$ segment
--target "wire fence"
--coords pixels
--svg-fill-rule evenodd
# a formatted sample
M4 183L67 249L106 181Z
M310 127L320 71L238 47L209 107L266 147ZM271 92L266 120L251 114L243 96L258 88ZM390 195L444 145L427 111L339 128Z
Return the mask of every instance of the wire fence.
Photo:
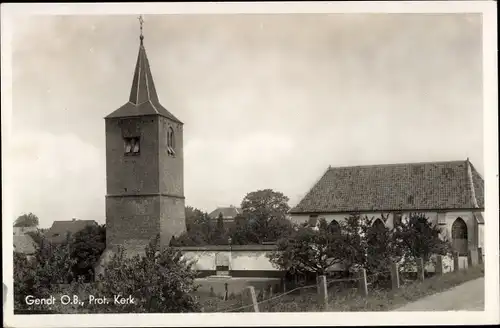
M328 287L340 282L358 282L357 288L361 293L361 295L368 296L368 286L376 284L385 280L381 279L372 279L381 275L390 274L391 288L396 289L400 288L400 284L401 278L397 263L393 263L390 270L373 273L366 275L366 271L362 270L360 275L356 277L343 278L337 279L327 279L323 276L314 284L304 286L300 286L269 298L258 301L255 295L255 289L251 286L252 291L250 296L251 300L248 305L241 305L235 306L235 304L215 312L232 312L254 307L255 311L259 311L259 305L280 299L288 295L297 291L313 288L317 288L317 295L322 297L325 296L323 305L328 306ZM417 262L417 280L423 281L425 279L425 267L423 259ZM478 258L473 261L472 256L466 260L473 266L483 263L481 254L478 254ZM440 270L436 270L438 275L446 274L443 268L443 258L441 255L438 262L441 267ZM461 269L459 266L454 264L454 272ZM458 262L458 255L454 253L454 262ZM318 302L321 304L320 297L317 298ZM265 295L265 290L262 295ZM240 301L244 300L241 297Z
M298 287L270 298L256 302L257 306L258 305L278 299L297 291L307 289L314 288L318 288L318 283L309 285ZM365 279L365 275L359 277L345 278L336 279L328 280L326 282L327 287L334 283L343 282L347 282L360 281ZM216 312L231 312L241 310L255 306L256 305L252 303L247 305L235 307L230 306ZM382 271L384 272L379 272L371 274L366 276L366 279L368 282L368 279L382 274L387 274L391 271Z

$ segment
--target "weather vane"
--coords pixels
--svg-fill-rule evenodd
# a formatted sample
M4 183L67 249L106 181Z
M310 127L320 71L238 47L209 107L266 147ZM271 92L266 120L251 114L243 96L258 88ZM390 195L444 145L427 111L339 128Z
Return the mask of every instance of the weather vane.
M138 18L140 25L140 35L141 45L143 40L144 39L143 34L143 25L144 21L142 16L141 14Z

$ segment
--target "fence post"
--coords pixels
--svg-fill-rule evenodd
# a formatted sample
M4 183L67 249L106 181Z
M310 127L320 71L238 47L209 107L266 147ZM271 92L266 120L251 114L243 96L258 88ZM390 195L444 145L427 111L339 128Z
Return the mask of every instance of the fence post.
M318 277L318 295L319 299L318 300L318 304L325 309L327 309L328 303L328 297L326 279L326 277L327 276L323 275Z
M478 264L481 265L483 264L483 250L480 246L478 249Z
M417 280L422 281L424 281L425 277L424 272L424 263L423 258L418 258L416 259L417 267Z
M478 250L477 248L473 248L468 251L468 267L472 267L477 265L478 263Z
M398 264L396 263L391 263L390 270L391 274L391 278L392 288L394 290L399 288L400 286L399 275Z
M454 253L453 251L453 260L454 268L454 272L458 272L459 270L459 254L456 250Z
M247 287L246 287L243 294L244 294L244 305L248 305L253 304L253 308L254 312L259 312L259 311L255 289L253 286L249 286Z
M366 271L365 269L361 269L359 273L360 280L359 283L359 288L361 295L366 296L368 296L368 286L367 282Z
M443 267L443 256L441 255L437 255L436 260L435 271L436 275L443 275L444 270Z

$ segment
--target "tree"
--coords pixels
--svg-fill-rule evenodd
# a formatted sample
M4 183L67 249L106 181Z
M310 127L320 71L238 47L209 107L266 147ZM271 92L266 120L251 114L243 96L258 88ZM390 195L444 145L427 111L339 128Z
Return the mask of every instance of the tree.
M172 239L170 246L193 246L206 245L210 243L211 236L214 230L214 227L212 227L212 223L207 213L200 211L202 210L187 206L186 209L186 231L178 237Z
M221 213L220 212L217 218L216 225L214 233L210 238L211 244L218 245L226 245L228 237L227 234L224 224L223 214Z
M387 271L393 261L398 263L402 255L402 251L393 240L393 232L383 224L384 216L380 219L356 214L352 214L340 223L341 232L344 237L345 246L345 267L346 271L356 271L362 268L366 269L369 274Z
M323 218L317 230L314 230L308 227L298 227L290 238L282 238L277 242L278 249L269 255L270 261L279 268L293 275L300 274L314 273L318 275L324 275L333 265L340 264L345 260L345 244L342 235L331 233L326 222Z
M393 242L402 250L403 256L403 266L412 265L417 258L422 258L425 263L429 263L433 254L447 255L451 253L451 246L448 240L440 237L441 233L441 229L427 218L424 214L418 213L412 213L400 225L395 227L393 234Z
M31 305L26 304L25 297L31 295L37 298L46 298L57 293L61 285L70 283L73 279L72 268L76 261L71 258L68 245L67 243L53 245L43 240L35 254L33 259L28 259L24 254L14 253L14 289L15 309L18 310L26 309L31 310L47 310L47 306Z
M194 282L196 273L191 268L193 264L183 259L181 253L170 247L159 250L159 235L147 246L145 256L126 257L123 249L119 250L111 259L104 272L99 278L95 293L111 299L116 295L129 296L134 300L134 304L115 305L111 304L105 307L97 306L91 310L94 312L110 312L133 313L138 312L147 313L179 313L200 311L200 306L192 294L196 289Z
M29 214L23 214L17 218L15 222L14 223L14 227L38 227L39 223L39 219L36 215L32 213L27 213Z
M241 235L247 234L246 239L252 240L259 243L269 241L275 241L281 236L283 232L287 233L290 232L291 225L286 217L286 215L290 208L288 204L289 198L282 193L274 191L271 189L265 189L248 193L243 200L241 206L246 223L243 230L238 233Z
M186 229L188 232L194 228L198 225L203 224L204 220L204 212L198 209L191 206L185 206Z
M89 281L93 279L94 273L94 267L106 247L106 229L105 225L101 225L97 226L88 226L74 235L70 245L71 257L76 261L72 268L73 276L76 277L83 276L85 281Z

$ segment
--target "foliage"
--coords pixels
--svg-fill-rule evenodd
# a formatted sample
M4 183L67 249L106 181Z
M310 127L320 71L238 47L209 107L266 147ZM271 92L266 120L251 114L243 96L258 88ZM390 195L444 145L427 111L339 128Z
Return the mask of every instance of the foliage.
M171 248L159 250L159 236L148 245L145 256L127 257L123 249L119 250L110 260L103 274L97 282L86 283L82 278L73 279L72 269L76 262L71 256L69 244L61 245L52 245L44 243L31 260L22 254L14 253L14 293L16 310L44 311L44 313L73 313L106 312L124 313L137 312L153 312L157 313L176 312L188 312L199 311L199 304L191 295L196 289L194 282L195 272L192 268L192 264L182 258L181 253ZM69 295L80 295L80 300L86 302L84 307L65 305L61 304L57 297L64 294ZM28 306L25 301L27 294L39 298L56 297L56 303L52 305L36 305ZM95 295L99 297L105 296L109 303L104 306L97 304L89 304L89 295ZM116 304L114 295L120 295L125 299L129 298L135 301L124 304Z
M379 219L371 218L357 214L353 214L340 223L340 225L346 246L345 249L345 262L346 270L351 271L356 271L362 268L366 269L368 274L373 273L387 271L391 262L397 262L401 259L402 251L394 241L392 231ZM383 215L382 220L386 219Z
M17 218L15 222L14 223L14 227L37 227L39 224L39 219L36 215L32 213L27 213L29 214L23 214Z
M198 209L187 206L186 209L186 231L182 234L176 238L172 238L170 246L195 246L206 245L210 243L211 236L214 230L213 225L207 213L205 213Z
M127 258L122 248L114 255L106 266L104 274L99 277L98 290L99 294L113 299L113 295L121 295L126 298L130 296L135 300L134 304L117 305L112 303L105 307L97 307L91 310L98 312L104 311L126 313L138 312L163 313L177 313L199 311L199 305L191 295L196 289L194 282L195 274L191 263L182 258L181 253L172 248L159 249L159 236L146 247L146 255Z
M235 228L232 232L233 243L238 244L243 244L269 242L274 242L281 238L285 238L293 232L292 225L286 217L287 212L290 208L288 204L289 198L282 193L269 189L265 189L248 193L244 198L241 204L242 214L239 218Z
M288 203L288 198L281 193L268 189L248 193L242 201L242 213L235 218L234 224L226 225L221 212L216 220L210 219L207 213L192 207L186 207L186 219L187 231L180 236L172 240L171 246L227 245L230 237L232 244L244 245L245 244L260 244L264 242L274 242L281 238L286 238L292 233L293 229L291 222L286 218L286 214L289 209Z
M206 215L207 214L198 209L191 206L186 206L185 209L186 226L186 230L189 232L194 229L196 229L196 227L205 223Z
M75 261L75 262L72 268L73 276L76 277L83 276L85 281L91 281L94 274L94 267L106 247L106 229L105 225L96 226L92 225L76 233L73 237L72 243L70 245L71 256Z
M228 232L224 224L223 214L219 213L214 230L210 237L210 244L220 245L224 245L228 244Z
M271 262L291 275L308 273L325 274L328 268L336 264L342 264L346 271L357 271L362 268L366 270L368 274L387 272L391 263L399 263L403 260L403 268L407 265L414 265L416 258L422 257L425 263L429 262L431 254L449 254L449 243L440 238L440 229L436 226L423 215L411 215L407 221L393 229L387 228L383 222L388 218L382 216L382 220L354 214L339 223L340 231L336 232L332 230L333 225L328 225L324 219L320 220L318 228L312 229L306 225L297 228L295 232L288 236L279 240L278 245L278 250L269 255Z
M403 267L415 264L415 258L422 258L425 264L430 261L433 254L447 255L451 255L451 245L445 236L441 236L441 229L431 221L423 214L415 213L411 213L405 221L400 225L395 227L393 233L393 238L394 242L401 250L403 254Z
M278 249L270 254L269 258L272 263L278 267L292 274L305 274L311 272L321 275L326 274L328 268L336 264L342 263L345 258L344 253L345 244L341 235L331 233L326 223L323 219L316 231L307 227L300 227L288 238L282 238L277 242Z
M29 295L39 298L45 298L51 296L54 291L59 285L69 283L73 278L72 268L77 260L71 258L69 248L67 243L59 245L53 245L43 240L40 246L37 250L33 258L28 258L25 254L14 253L14 296L16 309L23 309L40 310L44 307L34 305L30 306L26 304L25 297Z

